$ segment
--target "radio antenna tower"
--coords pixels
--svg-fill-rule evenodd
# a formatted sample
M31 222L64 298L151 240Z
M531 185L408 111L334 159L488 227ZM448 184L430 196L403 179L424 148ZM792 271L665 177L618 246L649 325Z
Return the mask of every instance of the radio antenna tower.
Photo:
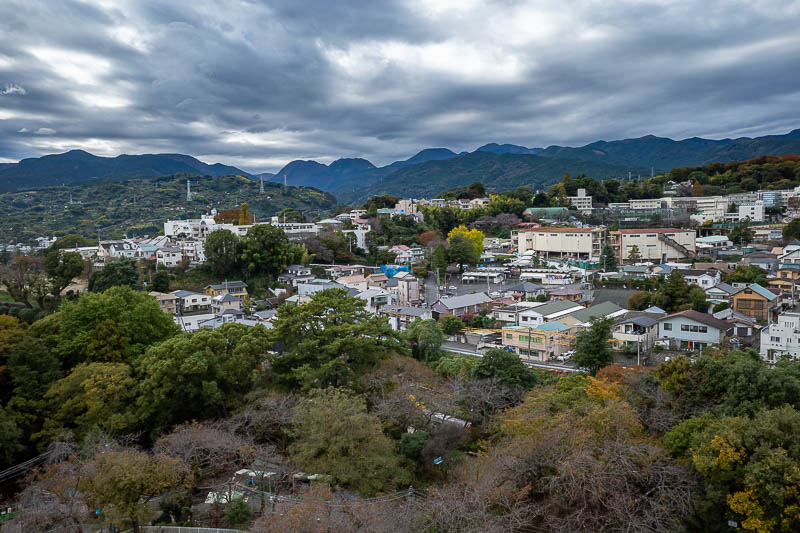
M264 190L264 179L262 175L260 178L260 192L262 195L265 191Z
M190 181L188 178L186 181L187 189L186 196L187 202L191 202L192 200L192 195L190 187Z

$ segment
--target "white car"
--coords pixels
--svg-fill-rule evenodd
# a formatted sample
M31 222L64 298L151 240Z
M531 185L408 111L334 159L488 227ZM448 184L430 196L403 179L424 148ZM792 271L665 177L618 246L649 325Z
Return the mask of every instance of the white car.
M556 359L563 362L567 361L575 354L574 350L566 352L565 352L557 356Z
M450 286L449 286L448 290L453 291L457 291L457 286L452 285Z

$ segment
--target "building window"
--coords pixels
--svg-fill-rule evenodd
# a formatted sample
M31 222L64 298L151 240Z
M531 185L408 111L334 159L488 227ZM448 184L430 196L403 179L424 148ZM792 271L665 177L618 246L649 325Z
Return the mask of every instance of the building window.
M686 332L690 331L690 326L685 324L682 324L681 327L681 331L685 331Z
M781 342L781 338L779 337L771 336L770 338L771 342L775 343L779 343Z
M513 334L509 334L511 333L507 334L506 335L506 340L513 340Z
M663 325L663 329L666 331L672 331L672 324L670 323L664 323Z
M707 327L705 326L699 326L699 332L703 333L707 333Z

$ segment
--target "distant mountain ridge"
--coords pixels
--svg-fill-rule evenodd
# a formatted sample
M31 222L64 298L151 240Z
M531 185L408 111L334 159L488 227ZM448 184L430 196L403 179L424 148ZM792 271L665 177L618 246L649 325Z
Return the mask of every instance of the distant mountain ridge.
M490 143L480 147L475 150L477 152L481 151L499 154L507 153L520 154L529 154L534 155L543 151L543 148L529 148L522 146L510 144L504 144Z
M181 173L188 173L214 176L237 175L253 176L237 168L219 163L206 164L191 156L180 154L153 154L131 155L124 154L113 158L96 156L82 150L73 150L65 153L49 155L38 158L30 158L0 169L0 191L36 188L64 184L68 185L95 179L115 180L119 181L131 178L153 177Z

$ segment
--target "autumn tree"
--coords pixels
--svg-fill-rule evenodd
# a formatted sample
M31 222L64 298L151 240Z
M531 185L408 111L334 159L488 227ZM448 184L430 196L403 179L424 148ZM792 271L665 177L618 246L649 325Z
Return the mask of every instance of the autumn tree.
M476 265L480 259L480 252L477 252L473 241L466 235L460 233L449 237L450 248L447 251L447 255L448 261L456 263L459 265L461 271L463 271L464 265Z
M292 458L306 472L328 474L334 482L358 491L363 496L371 496L378 492L406 485L410 480L408 473L401 468L399 458L395 455L393 443L382 433L380 420L367 412L364 399L336 389L313 390L308 398L298 403L292 423L295 441L290 448Z
M163 455L151 455L144 452L128 449L122 449L101 453L92 458L89 465L92 471L81 483L80 487L92 508L101 508L103 517L109 522L121 526L126 523L130 525L135 533L140 532L140 526L152 520L157 514L155 508L149 504L150 500L171 490L189 490L192 485L192 479L188 468L181 460Z
M483 241L485 236L481 231L474 229L469 229L463 224L452 229L448 234L447 238L451 245L453 244L453 238L458 235L462 235L468 238L472 242L475 252L479 258L483 250Z

